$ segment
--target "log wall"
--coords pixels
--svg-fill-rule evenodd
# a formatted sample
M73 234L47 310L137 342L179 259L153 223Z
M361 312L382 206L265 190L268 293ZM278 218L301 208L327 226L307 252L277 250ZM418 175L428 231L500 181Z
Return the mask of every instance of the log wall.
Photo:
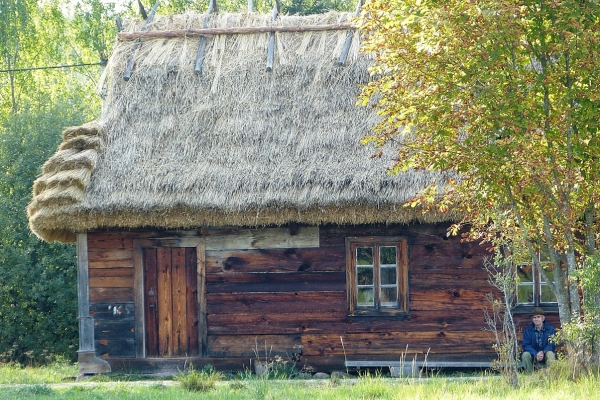
M218 366L218 359L247 361L252 358L278 355L298 359L307 364L341 368L345 359L396 359L406 352L435 360L469 359L478 360L494 356L492 336L487 332L483 309L490 307L485 295L492 291L482 262L487 250L474 243L461 243L459 238L447 238L446 224L432 225L323 226L318 229L318 247L292 248L263 248L223 249L207 246L206 255L207 361ZM95 317L96 354L105 358L135 358L133 268L133 238L158 237L161 232L88 233L91 311ZM404 236L408 240L409 314L403 317L348 316L346 282L345 238L351 236L387 236ZM525 325L529 320L522 316L519 323ZM222 234L235 236L235 231Z

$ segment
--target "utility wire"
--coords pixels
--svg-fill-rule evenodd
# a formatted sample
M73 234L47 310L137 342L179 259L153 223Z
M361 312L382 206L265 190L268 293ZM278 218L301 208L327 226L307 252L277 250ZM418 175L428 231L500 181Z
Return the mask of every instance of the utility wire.
M100 62L96 63L88 63L76 64L66 65L50 66L40 67L20 68L12 69L0 70L0 73L13 72L19 72L37 70L58 69L65 68L69 68L85 66L89 66L106 65L106 62Z

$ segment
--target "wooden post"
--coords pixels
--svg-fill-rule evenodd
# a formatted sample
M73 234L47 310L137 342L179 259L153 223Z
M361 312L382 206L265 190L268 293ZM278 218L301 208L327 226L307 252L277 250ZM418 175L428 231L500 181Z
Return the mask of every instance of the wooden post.
M342 52L338 61L338 65L344 65L346 61L348 54L352 41L352 39L354 35L354 30L348 30L344 45L342 51ZM360 15L360 11L363 3L363 0L358 0L357 6L355 14L355 17L358 17Z
M94 323L89 311L89 284L88 261L87 233L81 233L77 235L77 271L78 293L78 309L79 331L79 349L78 353L79 369L80 374L96 374L111 371L111 366L105 361L95 356L94 335Z
M131 54L128 60L123 78L127 82L131 76L134 63L134 57L138 47L140 46L140 40L138 40L131 50ZM153 19L159 4L159 0L157 0L143 26L142 31L146 30Z
M194 72L197 74L201 73L206 43L206 36L202 35L201 37L196 60L195 68ZM208 28L209 18L210 20L210 15L214 12L218 12L216 0L210 0L209 7L205 19L203 27L204 29Z
M267 59L266 71L271 72L273 67L275 38L275 32L271 30L269 41ZM276 0L273 10L272 19L272 26L274 23L278 16L279 10L279 2L280 1Z

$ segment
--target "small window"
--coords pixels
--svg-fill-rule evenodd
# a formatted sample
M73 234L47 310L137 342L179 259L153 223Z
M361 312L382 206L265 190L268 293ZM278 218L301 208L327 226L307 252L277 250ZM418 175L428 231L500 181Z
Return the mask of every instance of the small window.
M529 263L521 263L516 266L516 271L518 280L517 287L517 305L525 305L538 306L546 304L553 305L557 303L556 297L548 283L533 264L533 262ZM549 279L553 280L553 273L552 269L543 267L549 263L540 258L540 264L544 270Z
M365 238L355 237L346 239L348 282L348 299L350 314L367 315L391 314L406 312L408 302L406 240L401 238L393 237L373 237Z

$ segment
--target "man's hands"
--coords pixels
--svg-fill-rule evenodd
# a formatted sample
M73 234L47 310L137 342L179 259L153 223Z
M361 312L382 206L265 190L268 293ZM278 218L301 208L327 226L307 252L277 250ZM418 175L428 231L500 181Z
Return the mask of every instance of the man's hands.
M536 355L536 360L539 361L543 361L544 357L544 353L543 351L539 351Z

